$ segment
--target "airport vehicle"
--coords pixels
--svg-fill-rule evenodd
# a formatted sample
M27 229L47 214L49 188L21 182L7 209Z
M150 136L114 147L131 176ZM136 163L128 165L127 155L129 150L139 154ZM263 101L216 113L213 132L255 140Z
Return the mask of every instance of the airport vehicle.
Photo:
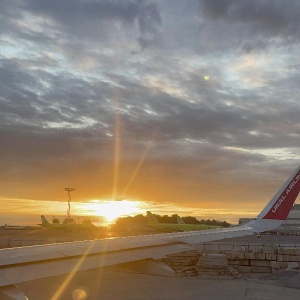
M188 231L203 230L214 229L221 228L218 226L214 226L202 224L186 224L177 214L177 224L169 223L160 223L155 216L149 211L147 211L147 214L148 224L150 227L159 231L177 232L180 231Z
M260 213L257 218L244 225L229 228L208 230L181 232L117 238L78 242L14 248L0 250L0 299L27 299L17 287L18 283L63 274L68 274L63 285L68 283L78 271L125 263L135 262L146 272L154 274L168 275L172 274L172 270L162 263L156 260L169 254L193 250L195 246L200 243L228 238L245 236L267 231L277 228L287 217L299 193L300 187L300 165Z

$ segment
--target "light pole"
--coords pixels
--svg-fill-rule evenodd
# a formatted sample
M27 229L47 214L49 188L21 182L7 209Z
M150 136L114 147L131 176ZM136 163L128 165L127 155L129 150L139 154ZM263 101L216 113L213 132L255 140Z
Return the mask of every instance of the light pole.
M71 198L71 194L69 194L77 189L75 188L64 188L64 190L68 192L68 207L67 214L68 218L67 216L68 224L70 220L70 208Z

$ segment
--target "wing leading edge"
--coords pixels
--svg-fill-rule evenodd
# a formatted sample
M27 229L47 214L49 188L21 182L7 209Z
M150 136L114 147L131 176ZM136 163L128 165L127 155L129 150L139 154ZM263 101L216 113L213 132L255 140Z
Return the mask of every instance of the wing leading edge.
M156 259L161 258L168 254L186 251L192 249L194 244L223 239L243 236L274 229L281 225L288 215L299 193L300 187L300 165L296 170L283 185L258 216L256 220L250 222L242 226L220 229L185 232L168 233L140 236L107 239L92 241L87 241L57 244L38 246L34 246L6 249L0 250L0 291L7 290L22 282L52 276L64 274L72 274L77 271L90 269L147 259Z

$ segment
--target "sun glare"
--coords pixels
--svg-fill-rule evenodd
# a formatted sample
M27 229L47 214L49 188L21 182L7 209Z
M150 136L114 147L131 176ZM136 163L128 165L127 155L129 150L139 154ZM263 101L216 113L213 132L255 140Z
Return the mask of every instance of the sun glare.
M84 203L82 209L84 209L88 214L92 215L96 215L105 217L109 223L110 222L113 221L119 217L138 214L141 213L141 209L139 207L139 202L130 201L126 200L118 201L104 201L94 200L88 203Z

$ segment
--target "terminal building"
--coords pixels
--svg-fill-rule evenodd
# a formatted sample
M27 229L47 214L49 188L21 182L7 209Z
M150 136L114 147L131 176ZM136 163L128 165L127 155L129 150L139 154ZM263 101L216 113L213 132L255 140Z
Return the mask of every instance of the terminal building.
M300 235L300 204L294 204L287 218L284 222L283 224L273 231L273 233L290 235ZM256 219L254 218L240 218L239 221L239 225L242 225L247 223L250 221Z
M280 233L285 234L293 234L300 235L300 204L294 204L287 218L282 225L278 227L275 231L277 231L280 235Z
M239 218L238 225L243 225L251 221L251 220L255 220L255 218Z

